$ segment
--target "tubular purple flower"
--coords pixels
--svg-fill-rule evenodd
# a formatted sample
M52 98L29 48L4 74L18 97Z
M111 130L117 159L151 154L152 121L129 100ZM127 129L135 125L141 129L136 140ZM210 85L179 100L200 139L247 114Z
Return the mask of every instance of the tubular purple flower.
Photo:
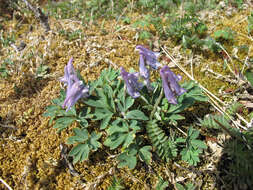
M70 85L68 84L69 82L74 83L72 82L77 81L79 80L77 76L76 77L76 73L74 67L72 63L73 62L73 58L71 57L64 69L64 76L60 78L60 81L64 83L66 85Z
M62 106L63 108L67 107L66 113L69 110L80 98L85 97L85 98L89 96L89 87L84 85L82 81L79 80L79 81L74 82L73 84L68 86L67 89L66 97L64 101Z
M141 90L143 86L142 84L138 82L138 79L139 73L129 73L125 71L123 67L120 68L120 73L122 77L125 82L127 89L128 94L133 98L138 98L140 95L139 91Z
M64 72L65 70L64 76L60 78L60 81L64 83L67 87L66 97L64 101L62 106L63 108L67 107L67 110L65 111L69 111L69 110L80 98L89 96L89 87L84 85L82 81L78 79L73 65L72 64L73 58L71 58L68 63L66 67L65 65Z
M160 74L162 79L162 83L165 95L169 102L173 104L177 104L177 101L175 96L179 96L186 92L186 91L183 87L182 89L178 83L178 82L181 78L181 77L176 75L170 70L168 66L165 66L160 70Z
M136 48L136 50L139 50L140 55L143 55L145 59L147 65L150 65L153 69L157 70L155 69L158 69L159 66L160 68L161 64L157 61L159 60L157 60L160 54L161 53L155 52L154 52L140 45L137 45Z
M140 54L139 69L140 76L144 78L145 79L149 78L150 76L149 71L150 70L145 67L145 63L144 58L142 54Z

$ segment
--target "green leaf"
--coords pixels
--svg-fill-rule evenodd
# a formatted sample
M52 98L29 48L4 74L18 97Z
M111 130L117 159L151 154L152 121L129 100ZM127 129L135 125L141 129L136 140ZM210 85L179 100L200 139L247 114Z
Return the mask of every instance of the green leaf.
M104 107L103 103L99 100L95 100L89 99L83 102L86 102L84 103L90 106L95 107L103 108Z
M121 147L124 149L128 147L133 141L135 138L135 131L132 131L126 135L123 146Z
M105 108L96 108L95 111L94 116L95 114L96 118L95 120L100 120L105 118L113 114L111 111Z
M130 169L134 169L137 163L137 161L136 154L129 154L126 152L124 152L120 154L117 159L119 161L118 168L122 168L127 166Z
M59 110L59 106L53 105L49 105L48 107L47 105L46 112L42 114L44 115L42 116L47 117L51 117L56 116L57 111Z
M113 111L115 111L115 105L113 95L113 91L111 87L112 86L106 85L105 84L104 89L106 92L106 93L108 100L109 107L112 108Z
M134 110L127 112L126 117L126 119L130 119L143 120L148 120L148 117L146 116L145 115L142 111L138 110Z
M81 127L85 127L83 128L88 127L88 123L89 124L87 120L83 118L81 118L77 121L80 123Z
M89 148L88 144L78 144L77 146L73 147L69 154L69 156L72 156L74 158L73 161L74 164L78 162L79 161L83 161L88 159L89 151L90 151Z
M122 184L121 180L115 177L113 177L113 180L111 186L109 186L107 190L121 190L126 188L123 186L122 186L121 182Z
M86 141L87 139L88 141L88 133L87 129L74 128L73 130L75 135L76 136L72 136L68 138L67 143L68 144L74 144L80 142L81 142L81 143Z
M207 147L203 141L199 140L197 140L197 138L199 135L199 131L194 129L193 128L192 126L188 129L185 148L180 152L181 157L182 155L182 160L186 161L187 162L191 165L192 165L196 166L199 161L199 154L202 153L202 149L208 148ZM183 142L182 140L181 142Z
M129 95L126 99L125 105L124 108L125 106L124 111L125 113L134 103L135 100L131 97Z
M168 188L168 183L166 180L165 182L163 178L159 176L158 180L159 178L159 181L157 185L156 184L155 190L162 190L166 189L167 186Z
M146 146L142 147L140 150L139 148L139 153L140 159L146 163L146 164L150 164L151 160L152 153L151 152L152 147L150 146Z
M185 117L178 114L173 114L169 116L168 119L171 120L176 121L177 120L181 120L185 119Z
M96 140L101 139L99 138L103 135L100 133L97 134L97 133L93 131L91 134L90 139L89 137L88 144L89 146L92 150L97 151L97 149L101 147L101 143L98 141Z
M224 126L228 128L230 128L229 120L224 117L224 115L216 114L214 115L209 115L202 120L198 120L200 121L200 125L205 127L217 129L220 129L220 125L214 120L216 120L222 124Z
M101 130L106 128L108 125L113 115L114 114L108 114L110 115L106 115L108 116L104 118L101 123L100 128Z
M62 118L58 118L55 122L55 124L53 128L59 129L57 131L57 132L61 132L62 130L66 128L72 124L72 122L76 120L76 118L70 117L60 117Z
M128 127L125 123L123 124L122 125L120 120L115 120L110 127L106 130L109 135L112 135L114 133L118 133L116 132L121 133L127 132L129 131Z
M116 148L122 144L125 140L127 138L127 134L121 133L114 133L108 137L105 141L104 144L105 146L109 146L111 150L115 149Z
M206 145L203 141L199 140L195 140L197 139L193 140L192 139L191 143L193 147L198 148L206 149L207 147Z
M244 72L246 73L244 74L247 80L248 80L252 87L253 85L253 74L252 69L248 69Z
M186 190L183 185L182 185L178 183L176 183L176 186L178 190Z

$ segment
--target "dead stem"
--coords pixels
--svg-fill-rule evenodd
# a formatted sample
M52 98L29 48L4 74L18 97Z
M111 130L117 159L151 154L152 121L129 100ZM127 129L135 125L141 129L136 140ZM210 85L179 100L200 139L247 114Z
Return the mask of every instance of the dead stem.
M3 180L0 176L0 181L6 186L8 190L14 190Z
M32 11L37 19L38 19L45 30L46 32L50 31L50 27L48 21L48 16L47 16L43 13L39 7L35 8L28 0L23 0L28 8Z
M98 185L102 183L104 178L108 176L108 175L111 176L115 173L115 167L111 167L109 171L104 173L104 174L101 175L97 177L94 181L95 182L88 183L86 186L85 190L91 190L96 189L96 187L100 186Z

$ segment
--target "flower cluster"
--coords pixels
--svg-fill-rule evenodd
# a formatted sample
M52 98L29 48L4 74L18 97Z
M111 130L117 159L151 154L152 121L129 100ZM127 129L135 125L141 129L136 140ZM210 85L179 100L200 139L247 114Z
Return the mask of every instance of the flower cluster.
M127 89L128 94L132 97L134 98L138 98L140 96L140 92L139 92L144 85L139 82L138 83L139 76L144 79L145 84L149 90L153 90L152 89L150 82L150 68L157 70L162 65L158 62L158 58L160 54L161 53L151 51L140 45L136 46L136 50L138 50L140 55L139 66L139 72L137 73L129 73L125 71L123 67L120 68L121 72L120 74L125 82ZM162 79L162 83L165 95L165 96L171 104L177 104L177 101L176 96L180 96L187 91L185 89L180 87L177 81L182 80L180 76L175 74L170 70L168 66L163 66L160 70L160 74Z
M78 78L72 63L73 59L74 58L71 58L66 66L65 65L64 72L64 76L60 78L60 81L64 83L64 85L67 85L67 88L66 97L64 101L62 106L63 108L67 107L67 110L65 111L69 111L69 110L80 98L89 96L89 87L84 85L82 81L78 79Z
M133 98L138 98L140 95L140 91L143 87L145 85L139 82L139 78L142 78L149 91L152 91L152 87L150 83L150 69L157 70L161 65L158 61L159 53L151 51L140 45L136 46L136 48L139 52L140 56L139 63L139 72L131 73L126 72L122 66L120 69L120 73L122 77L125 82L128 94ZM64 83L67 87L66 97L64 101L62 106L63 108L67 107L66 111L68 111L79 99L83 97L87 98L89 95L89 87L84 85L82 81L78 79L78 78L72 63L73 59L72 57L67 64L64 69L64 76L60 78L60 81ZM180 76L175 74L170 70L168 66L164 66L160 69L160 73L162 80L162 85L164 90L165 96L171 104L177 104L176 96L181 95L187 91L179 86L178 82L181 78Z

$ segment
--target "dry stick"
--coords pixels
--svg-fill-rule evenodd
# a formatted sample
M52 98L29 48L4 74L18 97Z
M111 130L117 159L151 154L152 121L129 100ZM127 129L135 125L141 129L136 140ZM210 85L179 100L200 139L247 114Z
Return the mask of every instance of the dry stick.
M72 162L69 161L67 157L67 148L64 144L60 144L60 149L61 153L60 151L61 156L67 165L67 166L70 171L71 175L76 176L74 177L79 176L79 174L75 169L72 163Z
M88 183L85 188L85 190L96 189L97 186L102 183L105 177L114 175L115 171L115 167L111 167L109 171L104 173L104 174L101 175L96 178L94 182Z
M247 130L248 129L243 126L236 123L231 116L228 115L216 101L220 102L223 106L224 105L226 104L223 102L217 97L208 90L193 78L182 66L175 61L173 57L168 54L167 50L166 50L162 47L161 47L162 49L165 53L176 66L182 71L192 80L197 82L200 87L201 88L202 88L210 99L211 100L213 100L209 102L220 112L224 114L233 122L235 126L239 129L239 127L240 127L245 130Z
M191 74L193 79L194 79L193 66L193 54L191 57Z
M125 8L122 13L118 18L116 21L116 23L115 23L113 28L112 26L111 33L117 32L120 30L117 30L113 32L113 31L115 27L118 23L121 18L125 13L127 9ZM120 28L124 28L126 27L122 27Z
M39 7L37 8L32 5L28 0L23 0L28 8L34 13L35 17L39 20L41 24L44 28L46 32L50 31L50 27L48 21L48 16L44 15L44 14Z
M8 190L14 190L3 180L0 176L0 181L6 186Z
M178 189L176 185L175 178L175 174L168 169L167 165L166 164L165 171L166 174L169 178L169 182L173 185L175 190L179 190Z

